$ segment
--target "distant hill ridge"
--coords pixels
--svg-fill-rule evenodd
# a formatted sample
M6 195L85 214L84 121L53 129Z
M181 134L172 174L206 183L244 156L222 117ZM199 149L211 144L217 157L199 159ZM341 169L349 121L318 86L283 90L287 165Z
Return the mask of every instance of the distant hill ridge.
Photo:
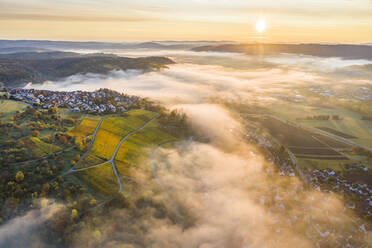
M197 46L196 44L184 42L182 43L173 43L149 42L121 42L123 43L115 42L86 42L64 41L33 40L0 40L0 54L2 49L12 49L16 50L18 47L21 51L25 51L35 49L63 50L68 49L89 49L93 50L112 49L170 49L190 49ZM203 43L199 43L200 46Z
M123 70L134 69L148 71L159 69L175 62L165 57L153 57L131 58L121 57L113 55L101 54L96 54L84 55L77 53L53 51L54 52L32 52L5 54L0 55L0 81L7 87L21 87L30 82L37 83L41 83L47 80L55 80L77 74L84 74L88 73L105 74L113 70Z
M296 54L300 54L313 56L326 57L339 57L347 59L361 59L372 60L372 46L368 45L335 44L280 44L258 43L253 44L230 44L216 45L204 46L196 47L191 50L196 51L203 51L226 52L230 52L243 53L251 55L273 55L283 53Z

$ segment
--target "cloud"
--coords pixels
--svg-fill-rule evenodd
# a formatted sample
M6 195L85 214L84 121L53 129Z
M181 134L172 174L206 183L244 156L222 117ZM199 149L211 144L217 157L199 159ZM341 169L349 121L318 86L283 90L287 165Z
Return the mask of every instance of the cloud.
M150 247L154 248L181 247L219 248L264 247L270 248L299 247L362 247L372 241L371 233L366 234L362 231L363 221L356 217L353 212L346 208L340 195L332 193L324 193L311 189L307 189L297 177L281 176L277 173L278 168L271 165L257 149L247 144L243 139L245 130L239 116L220 105L215 99L223 99L224 103L231 102L262 104L266 101L273 102L275 94L283 92L292 92L296 86L312 86L325 83L335 78L317 70L316 60L274 61L275 66L269 66L272 61L266 63L264 58L255 58L265 62L261 66L247 69L252 62L252 58L244 58L239 55L234 55L232 60L249 64L245 70L222 65L207 64L214 55L202 53L201 64L184 63L170 66L168 69L156 72L144 73L140 71L115 71L106 76L89 74L85 75L76 75L60 81L28 86L54 90L93 90L104 87L131 94L146 96L159 100L171 108L182 108L187 114L192 126L208 137L209 143L185 142L176 144L174 148L160 149L154 159L154 168L148 160L138 166L144 171L155 170L155 173L133 173L134 180L140 185L131 196L131 207L120 209L106 214L92 224L73 234L72 241L74 247ZM348 67L351 62L337 61L339 65L334 68L328 67L330 72ZM322 68L336 61L332 60L321 60ZM143 200L149 204L145 207L140 207L137 200ZM308 70L303 69L309 63L315 66ZM158 176L155 180L150 178L154 174ZM221 54L223 59L231 55ZM181 56L192 55L186 53Z
M62 14L64 15L52 14L46 14L34 13L36 14L28 13L2 13L0 17L0 21L3 20L23 20L42 21L46 21L69 22L135 22L150 21L155 19L153 18L140 17L136 17L110 16L98 16L70 15Z
M55 203L51 201L46 199L42 199L40 205L40 209L31 210L24 215L19 217L14 218L0 227L0 248L25 247L39 247L42 243L40 233L38 233L40 227L47 221L60 211L63 207L63 205Z
M218 248L265 247L269 248L294 247L322 247L326 245L337 248L338 244L360 246L369 238L358 228L361 223L346 209L338 196L305 189L303 184L296 178L279 176L253 148L244 144L234 145L234 151L225 151L211 144L195 143L180 145L175 149L161 149L156 159L157 175L163 186L160 190L154 185L151 192L146 193L159 205L163 204L172 212L178 215L177 221L167 218L153 217L154 210L150 206L144 210L136 207L134 218L127 209L118 210L110 216L105 216L99 225L87 228L75 236L75 248L92 241L92 233L99 232L101 237L94 240L96 247L137 247L168 248L211 247ZM175 205L179 209L178 213L171 208ZM255 151L255 156L250 155L249 151ZM143 184L148 184L148 178Z
M29 85L26 87L54 90L95 90L101 88L110 88L121 92L153 98L167 104L184 103L206 103L210 98L219 97L233 99L240 97L243 101L254 100L262 94L266 95L270 92L279 92L283 90L283 86L287 84L306 84L307 82L316 80L321 81L318 76L306 72L277 69L264 69L249 71L227 69L221 66L184 64L171 65L168 69L157 72L143 73L140 71L117 71L113 72L107 76L94 75L90 74L86 75L77 75L69 77L62 81L52 82L47 82L42 85Z

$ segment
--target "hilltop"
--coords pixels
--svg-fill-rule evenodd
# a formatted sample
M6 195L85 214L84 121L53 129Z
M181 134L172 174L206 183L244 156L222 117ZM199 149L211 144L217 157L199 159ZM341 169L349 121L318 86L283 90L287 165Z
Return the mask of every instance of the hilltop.
M218 45L200 46L191 49L194 51L199 51L227 52L244 53L250 55L274 55L283 53L294 54L299 54L312 56L327 57L339 57L347 59L372 59L372 47L367 45L334 44L281 44L259 43L252 44L226 44Z
M56 80L77 74L95 73L96 74L105 74L113 70L127 70L131 69L149 71L159 69L175 62L165 57L153 57L133 58L119 57L114 55L96 54L88 55L83 55L76 53L52 51L54 52L24 52L8 54L4 54L0 56L0 81L7 87L21 87L30 82L35 83L42 83L48 80Z
M52 243L59 239L67 242L72 230L77 230L84 221L85 215L96 214L103 210L107 211L112 207L125 208L130 201L133 211L137 211L135 205L140 203L144 207L153 204L141 195L136 177L137 171L148 172L152 169L149 165L158 148L166 145L171 146L176 142L190 136L185 114L175 111L169 111L159 105L136 96L130 96L106 89L93 92L73 92L69 95L65 92L54 92L30 90L24 91L5 92L0 95L0 189L0 224L35 208L33 204L46 198L65 203L65 208L52 221L47 223L45 231L54 237ZM76 104L83 103L84 99L94 102L101 102L99 109L109 105L113 108L98 112L86 111L82 112L71 111L70 103ZM30 102L29 96L38 93L42 102L48 106ZM164 203L153 207L167 215ZM15 95L19 96L18 101L7 97ZM69 104L60 104L67 97ZM115 111L114 105L121 111Z

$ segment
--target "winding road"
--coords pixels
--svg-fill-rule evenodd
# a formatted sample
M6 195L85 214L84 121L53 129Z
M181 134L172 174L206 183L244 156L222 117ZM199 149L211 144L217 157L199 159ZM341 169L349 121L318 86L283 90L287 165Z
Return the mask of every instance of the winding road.
M92 139L89 145L88 149L80 158L78 162L66 172L61 176L63 176L68 174L72 172L74 172L74 168L87 156L91 149L95 140L96 136L97 133L104 119L105 118L102 118L97 125L97 126L93 134L92 135Z
M119 187L118 193L122 192L122 185L119 174L116 167L115 162L115 158L122 144L127 138L135 133L140 131L142 130L160 116L160 114L156 113L157 115L147 122L141 127L137 129L130 132L121 139L110 159L101 163L87 167L76 169L75 168L87 155L91 150L92 147L95 140L95 138L99 128L100 128L101 124L104 119L101 119L96 128L93 134L93 137L88 149L75 165L71 168L65 173L62 175L64 176L74 172L82 171L96 167L100 166L104 164L111 163L112 168L118 183Z

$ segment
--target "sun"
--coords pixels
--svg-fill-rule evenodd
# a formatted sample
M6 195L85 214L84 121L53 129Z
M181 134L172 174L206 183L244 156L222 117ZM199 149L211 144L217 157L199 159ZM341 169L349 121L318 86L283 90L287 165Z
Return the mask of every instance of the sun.
M261 19L257 21L255 25L256 31L260 33L263 33L266 29L266 24L264 20Z

